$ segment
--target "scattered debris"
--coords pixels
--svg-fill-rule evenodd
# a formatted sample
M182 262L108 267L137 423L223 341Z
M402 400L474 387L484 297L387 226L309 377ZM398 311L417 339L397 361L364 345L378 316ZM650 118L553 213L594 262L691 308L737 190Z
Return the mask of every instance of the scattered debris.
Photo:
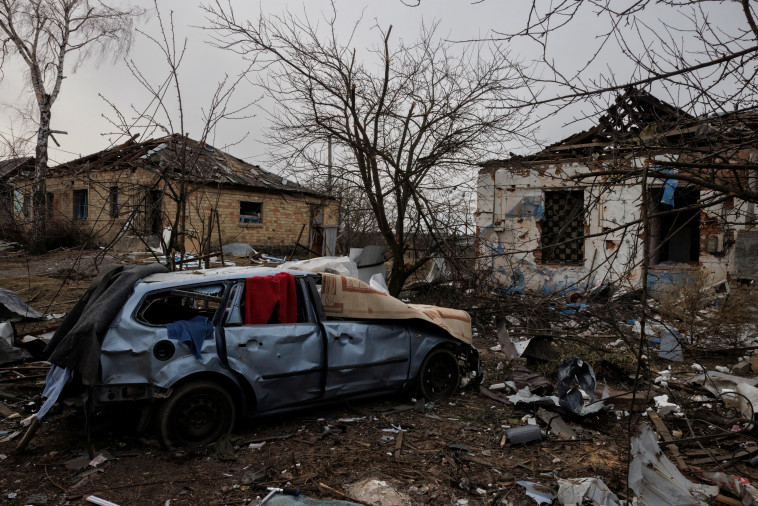
M663 454L656 440L654 431L647 425L643 424L640 435L631 440L631 452L632 460L629 466L628 482L630 487L638 497L642 503L651 506L676 504L681 505L703 505L718 494L719 488L715 486L702 485L696 484L686 479L671 461Z
M602 480L595 478L574 478L572 479L558 479L559 489L556 497L560 503L567 506L581 505L586 503L604 506L617 506L620 504L618 498L607 486Z
M576 414L581 414L584 407L584 401L582 393L578 388L573 387L573 382L576 380L582 390L591 396L595 394L596 381L594 372L591 366L587 363L578 358L573 358L565 361L559 366L558 374L557 389L558 396L561 405Z
M248 257L251 253L255 253L255 251L249 244L243 243L230 243L222 246L222 251L225 255L229 255L237 257Z
M527 481L518 481L517 484L524 488L527 495L535 500L539 504L550 504L555 498L550 489L538 483Z
M6 289L0 288L0 321L19 321L25 319L41 320L45 316L31 307L18 296L15 292Z
M575 439L577 436L576 432L557 414L550 412L543 408L539 408L536 415L548 426L548 430L557 436L564 439Z
M386 506L399 506L408 504L410 501L410 497L385 480L370 477L346 486L349 497L368 504Z
M542 440L542 433L538 425L526 425L528 426L517 427L506 429L505 434L508 442L513 445L522 444Z

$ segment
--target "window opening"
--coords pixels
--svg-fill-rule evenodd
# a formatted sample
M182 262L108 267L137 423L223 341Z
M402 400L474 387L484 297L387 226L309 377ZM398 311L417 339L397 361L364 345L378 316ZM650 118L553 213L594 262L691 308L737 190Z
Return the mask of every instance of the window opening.
M541 263L572 264L582 264L584 259L584 192L580 190L562 191L546 191L544 211L545 218L542 224L542 236L541 240L542 252Z
M111 218L117 218L119 213L118 190L118 186L110 187L110 194L109 198L110 202L110 208Z
M51 219L54 218L54 193L50 192L46 192L46 211L47 217Z
M20 190L13 190L13 208L15 214L23 214L23 208L24 204L25 196Z
M74 190L73 193L74 217L75 220L88 220L88 189L83 189L81 190Z
M700 193L698 188L691 186L679 186L674 190L673 199L673 206L662 202L665 188L654 188L650 190L652 214L666 213L650 219L651 255L651 264L655 265L670 262L683 262L698 261L699 257L700 215L700 209L696 208L700 198ZM666 212L678 210L678 212Z
M152 189L147 192L145 203L145 219L146 217L145 230L148 233L157 234L161 234L163 230L161 213L162 209L162 204L163 192L159 189Z
M262 223L262 202L240 201L240 223Z
M31 201L30 194L26 193L23 196L23 216L27 218L30 216L30 206L31 208L30 201Z
M224 284L193 287L182 287L149 295L143 302L137 314L137 320L152 325L165 325L172 322L191 319L197 316L204 316L212 321L215 314L222 300L224 289Z

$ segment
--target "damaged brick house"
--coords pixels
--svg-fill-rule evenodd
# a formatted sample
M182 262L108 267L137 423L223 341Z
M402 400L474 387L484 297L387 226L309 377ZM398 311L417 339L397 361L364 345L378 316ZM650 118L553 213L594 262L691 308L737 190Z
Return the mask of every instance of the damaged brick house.
M642 167L648 166L648 206L651 256L648 281L652 288L665 289L674 283L686 282L697 272L706 272L712 283L731 278L755 279L758 274L758 230L754 229L756 184L756 136L758 113L750 111L695 118L641 90L627 89L590 130L575 134L534 154L484 162L478 174L476 220L478 235L478 251L482 267L491 269L493 282L507 292L569 293L619 283L638 288L641 280L642 238ZM744 201L739 195L752 197Z
M106 245L125 242L132 248L144 247L141 242L157 245L173 224L179 223L177 230L185 230L184 245L187 252L209 251L221 244L243 242L270 254L290 253L296 241L319 254L333 253L339 211L337 200L294 183L213 147L178 135L137 142L135 136L124 144L50 168L47 180L48 219L69 221L86 230L96 244ZM186 201L185 219L177 218L177 202ZM31 186L31 178L14 180L17 191L25 185Z
M9 225L14 224L18 218L28 217L30 213L31 198L31 194L14 189L13 182L17 177L31 174L34 170L34 157L15 157L4 160L0 160L0 231L5 232L4 228Z

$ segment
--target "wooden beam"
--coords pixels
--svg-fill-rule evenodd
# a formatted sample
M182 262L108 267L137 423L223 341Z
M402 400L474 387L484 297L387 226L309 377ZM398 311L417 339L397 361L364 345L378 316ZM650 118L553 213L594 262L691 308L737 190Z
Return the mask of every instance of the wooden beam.
M656 412L651 408L646 411L649 418L653 423L658 433L666 444L674 459L678 468L681 470L688 470L689 467L684 460L680 453L678 448L674 442L672 436L657 412Z

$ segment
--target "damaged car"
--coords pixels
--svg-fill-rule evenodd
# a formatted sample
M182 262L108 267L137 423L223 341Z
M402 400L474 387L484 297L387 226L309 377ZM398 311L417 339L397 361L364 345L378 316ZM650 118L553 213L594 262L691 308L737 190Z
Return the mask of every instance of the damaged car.
M118 274L123 282L96 280L50 342L50 359L68 383L62 397L85 396L91 408L138 402L154 407L158 433L167 446L195 446L210 443L232 430L236 420L313 406L336 401L404 391L432 400L445 398L467 383L481 381L481 367L477 351L471 344L471 319L465 311L404 303L356 279L332 274L322 274L257 267L231 267L207 270L130 274L128 269ZM91 315L103 298L110 304L119 303L115 317L105 314ZM88 315L96 320L91 326L83 324Z

